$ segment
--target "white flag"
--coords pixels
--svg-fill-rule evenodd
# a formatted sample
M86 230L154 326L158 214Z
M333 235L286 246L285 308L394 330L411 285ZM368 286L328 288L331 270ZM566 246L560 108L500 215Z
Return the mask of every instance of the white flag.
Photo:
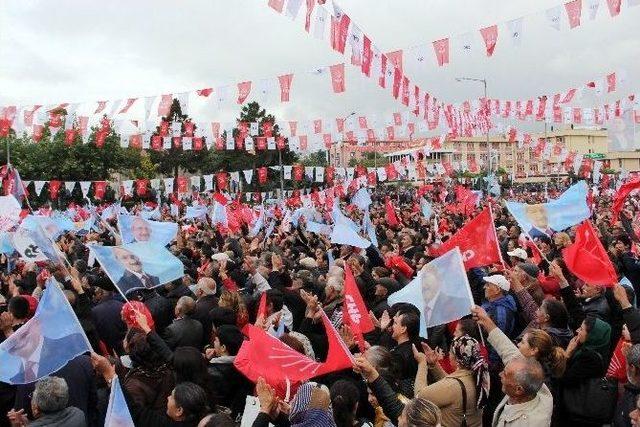
M325 39L325 29L328 18L328 13L326 9L319 5L315 8L316 10L316 16L314 28L314 37L321 40Z
M549 25L553 28L557 30L560 30L560 26L561 24L560 20L561 12L561 7L560 5L546 10L545 15L549 22Z
M521 44L522 32L523 18L521 17L516 19L512 20L507 23L509 30L509 34L512 41L513 45L518 46Z

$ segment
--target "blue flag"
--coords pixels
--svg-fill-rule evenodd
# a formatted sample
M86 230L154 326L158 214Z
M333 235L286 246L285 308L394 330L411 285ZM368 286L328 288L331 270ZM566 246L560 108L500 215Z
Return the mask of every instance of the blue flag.
M143 242L151 242L166 246L176 237L178 230L178 224L173 222L161 222L144 219L142 216L118 215L118 221L120 232L122 239L122 243Z
M426 220L430 219L433 214L433 209L431 203L429 203L426 199L422 198L421 199L420 203L421 209L421 211Z
M206 218L207 213L209 209L205 206L187 206L186 208L186 212L184 218L185 219Z
M378 246L378 242L376 233L375 228L372 223L370 219L370 215L368 209L364 212L363 225L363 226L367 234L373 245L377 248Z
M355 222L345 215L339 208L337 203L334 203L332 213L332 217L335 224L341 223L349 227L356 232L356 233L360 231L360 227Z
M116 246L109 246L91 245L90 248L106 273L122 294L126 296L129 291L142 288L150 289L183 277L184 269L183 263L163 246L153 242L137 242Z
M49 260L55 263L63 263L63 260L59 253L54 246L52 241L45 233L42 227L38 225L33 230L29 230L22 227L12 234L11 242L13 246L20 254L22 258L28 261L33 262L45 261Z
M509 211L515 218L524 231L534 238L543 235L550 235L555 231L560 231L577 224L590 217L591 213L586 201L588 189L587 185L584 181L580 181L572 186L563 193L559 198L546 203L536 204L531 205L522 203L512 202L505 202Z
M135 427L135 426L128 408L118 377L117 376L112 380L110 397L105 419L104 427Z
M5 254L9 255L16 251L11 243L11 234L10 234L6 232L0 232L0 254Z
M23 325L0 345L0 381L12 384L24 384L36 381L57 371L78 355L92 351L91 347L77 318L65 296L55 279L51 278L47 282L45 290L33 318Z
M392 294L387 298L390 306L399 302L410 303L417 307L421 314L420 319L420 335L426 338L427 328L444 324L457 320L471 313L471 308L474 304L460 249L457 247L430 262L419 273L416 278L399 291Z
M372 202L372 200L366 188L360 188L354 195L351 200L351 203L357 206L360 210L364 211L368 210L368 209Z

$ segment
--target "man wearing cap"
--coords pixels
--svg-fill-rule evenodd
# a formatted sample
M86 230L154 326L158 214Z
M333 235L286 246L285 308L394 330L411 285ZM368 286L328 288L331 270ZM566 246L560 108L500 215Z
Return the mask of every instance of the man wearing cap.
M482 303L482 307L489 315L500 329L509 337L513 335L517 310L514 298L508 294L510 288L510 284L506 278L502 275L492 275L482 278L485 282L484 290L486 300Z
M507 254L509 257L509 261L510 265L514 267L518 265L527 261L528 259L528 255L526 251L524 249L520 248L516 248L512 251L508 251Z
M530 262L522 262L517 265L515 270L524 288L529 292L531 296L538 305L541 305L544 298L545 294L538 280L540 273L540 269L534 264ZM556 289L549 288L548 293L551 294L559 294L559 287L556 283Z

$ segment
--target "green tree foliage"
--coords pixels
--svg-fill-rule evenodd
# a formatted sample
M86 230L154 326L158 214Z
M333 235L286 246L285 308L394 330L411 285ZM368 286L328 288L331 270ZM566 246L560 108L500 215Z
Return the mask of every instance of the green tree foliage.
M315 152L311 153L301 159L301 163L305 166L328 166L326 151L320 150Z
M182 146L176 148L172 142L171 148L167 150L148 150L150 160L154 164L157 171L165 176L170 175L177 177L181 170L193 173L200 171L209 159L208 153L205 146L202 150L183 150ZM173 99L169 114L162 119L171 123L181 123L181 134L184 133L185 123L192 120L188 116L182 113L181 107L177 99ZM160 135L160 125L156 130L155 135ZM171 126L169 126L169 134L171 137Z
M350 167L354 167L360 165L367 167L378 167L387 165L389 162L388 158L381 154L377 154L373 152L365 152L362 158L358 160L354 158L350 159L349 164Z

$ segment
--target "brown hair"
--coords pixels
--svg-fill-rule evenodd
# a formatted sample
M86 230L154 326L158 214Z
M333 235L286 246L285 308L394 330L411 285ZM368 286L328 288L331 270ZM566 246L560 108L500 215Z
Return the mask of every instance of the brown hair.
M566 357L564 351L559 347L554 345L552 338L547 332L541 329L533 329L526 332L523 339L527 338L527 344L532 348L536 348L538 351L537 359L540 363L549 368L552 377L557 378L562 377L566 367Z
M441 425L441 411L435 404L428 400L420 397L415 397L405 405L404 409L407 421L407 425L410 427L435 427Z

